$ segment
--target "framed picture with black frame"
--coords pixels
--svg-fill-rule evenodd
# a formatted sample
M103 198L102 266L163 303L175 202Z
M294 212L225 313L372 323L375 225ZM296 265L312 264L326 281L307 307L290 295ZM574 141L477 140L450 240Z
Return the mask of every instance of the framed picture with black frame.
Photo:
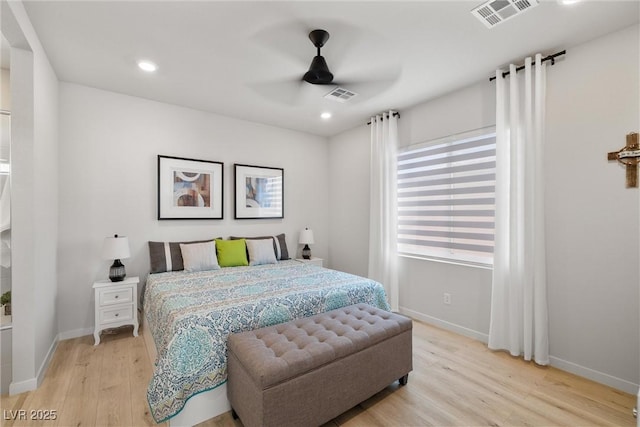
M277 168L238 164L234 164L235 200L235 219L249 219L284 218L284 170L281 168Z
M174 157L158 155L158 220L215 219L223 219L223 162Z

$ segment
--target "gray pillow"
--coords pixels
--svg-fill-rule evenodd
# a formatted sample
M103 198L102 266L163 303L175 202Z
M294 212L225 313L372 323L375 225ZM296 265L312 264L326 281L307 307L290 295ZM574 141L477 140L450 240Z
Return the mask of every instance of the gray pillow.
M212 241L216 239L181 242L157 242L149 241L150 266L150 273L158 273L170 271L179 271L184 270L184 267L182 255L180 248L180 244L201 243Z
M250 266L266 264L276 264L277 261L273 247L273 239L264 239L260 240L254 239L245 239L246 246L248 254L249 254Z
M180 244L184 267L184 270L188 272L205 271L216 270L220 269L217 259L216 243L213 241L211 242L184 244Z
M232 236L228 239L234 240L241 239L252 240L273 239L273 243L275 256L277 260L286 260L290 259L286 243L285 234L283 233L276 236L247 237L242 237Z

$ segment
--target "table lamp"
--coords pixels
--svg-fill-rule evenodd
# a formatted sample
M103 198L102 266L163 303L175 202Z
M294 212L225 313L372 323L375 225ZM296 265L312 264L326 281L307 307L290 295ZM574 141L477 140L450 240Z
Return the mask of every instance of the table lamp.
M311 259L311 251L308 244L314 244L314 240L313 231L305 227L305 230L301 231L299 238L299 244L303 244L305 245L302 251L302 255L303 259Z
M109 270L109 279L113 282L123 281L126 275L125 266L121 263L120 259L125 259L130 257L130 252L128 238L126 237L119 237L117 234L112 237L107 237L104 241L102 251L102 257L105 259L113 259L114 261Z

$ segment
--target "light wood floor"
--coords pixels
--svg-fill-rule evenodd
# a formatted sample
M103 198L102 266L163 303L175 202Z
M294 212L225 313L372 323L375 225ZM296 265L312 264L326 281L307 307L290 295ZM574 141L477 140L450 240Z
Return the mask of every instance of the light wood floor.
M501 352L490 352L483 343L414 321L414 369L405 388L394 384L366 401L330 422L326 426L597 426L635 426L632 410L636 400L633 396L553 368L543 368ZM60 342L41 387L34 391L13 396L2 396L2 425L7 427L28 425L59 426L153 426L146 400L146 387L152 373L143 337L134 338L129 327L110 335L103 335L102 343L94 348L92 335ZM58 413L56 421L15 421L5 419L20 410L54 410ZM203 423L199 427L242 426L227 413Z

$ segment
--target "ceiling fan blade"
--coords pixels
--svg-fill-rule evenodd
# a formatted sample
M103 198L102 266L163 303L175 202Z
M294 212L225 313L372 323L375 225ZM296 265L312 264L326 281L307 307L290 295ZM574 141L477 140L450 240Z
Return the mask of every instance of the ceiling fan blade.
M383 94L388 90L396 83L397 79L392 78L390 79L373 80L363 81L344 81L342 80L337 82L335 88L340 88L349 92L353 92L356 96L350 96L349 103L356 103L368 100ZM326 94L333 91L333 89Z
M299 21L292 21L294 22L281 23L274 26L268 27L256 33L253 37L257 45L270 52L274 52L282 58L291 62L292 67L298 67L293 69L297 69L304 70L308 65L311 58L310 44L309 40L303 37L297 37L298 34L305 34L310 31L307 25Z
M247 86L269 101L279 104L283 104L291 106L299 106L307 102L316 102L329 92L333 86L327 85L318 85L310 84L299 78L288 78L276 80L252 83Z
M260 82L248 84L249 87L266 99L270 100L277 103L289 105L297 105L300 103L301 91L306 83L300 79L296 78L286 78L286 79L264 82Z

